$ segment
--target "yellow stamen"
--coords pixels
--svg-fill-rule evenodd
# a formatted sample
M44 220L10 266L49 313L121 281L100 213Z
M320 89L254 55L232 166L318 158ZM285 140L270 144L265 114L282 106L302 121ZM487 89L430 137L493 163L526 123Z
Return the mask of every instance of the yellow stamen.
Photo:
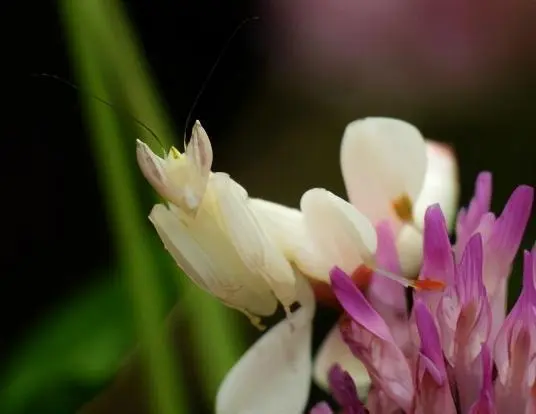
M413 222L413 206L411 200L407 194L402 194L401 196L392 201L392 205L398 217L404 222L409 222L407 223Z

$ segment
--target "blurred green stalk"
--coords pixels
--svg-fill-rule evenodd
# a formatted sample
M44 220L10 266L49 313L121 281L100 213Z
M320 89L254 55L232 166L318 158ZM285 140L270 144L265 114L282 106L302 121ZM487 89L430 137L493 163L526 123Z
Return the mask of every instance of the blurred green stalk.
M126 284L130 291L141 343L157 410L161 414L187 413L184 388L175 369L176 363L167 342L162 318L164 310L156 279L157 267L149 246L145 223L140 220L145 216L140 209L138 196L135 191L135 182L126 157L134 156L134 142L126 152L121 142L122 131L116 115L107 107L90 97L84 101L92 131L95 159L99 164L96 169L100 175L101 182L116 240L126 277ZM62 0L61 4L66 32L69 40L73 60L82 86L87 90L103 99L111 101L105 82L105 75L108 61L102 59L102 46L95 36L95 28L91 23L100 19L99 1L89 0ZM116 49L116 53L121 54L120 49Z
M190 310L189 319L192 336L191 340L195 345L195 352L198 359L196 367L202 380L203 389L208 400L213 402L220 384L226 374L246 349L243 331L239 318L246 319L242 314L225 307L215 299L201 291L191 283L186 289L184 296L186 300L184 304Z
M88 16L102 46L101 51L108 67L113 68L114 80L120 89L129 110L130 115L142 121L153 130L160 140L157 147L152 149L161 153L160 145L169 148L174 141L175 134L150 74L149 68L146 62L132 26L121 2L117 0L93 0L93 7L99 11ZM146 130L140 128L139 133L144 137L148 135Z
M65 18L75 62L78 66L81 83L91 93L107 100L103 80L113 81L113 86L119 88L120 94L109 101L119 102L129 113L153 129L167 149L173 140L173 131L154 86L133 30L120 1L114 0L62 0ZM120 132L110 109L99 103L90 99L87 104L94 118L95 148L98 160L102 163L102 182L107 192L106 196L110 209L111 219L117 226L117 239L130 271L128 281L131 288L140 325L140 334L147 344L148 362L152 368L154 381L165 379L167 385L157 396L161 407L168 409L179 400L185 405L184 390L178 388L178 381L171 371L171 355L162 342L148 342L158 324L159 299L155 285L149 280L154 269L153 258L148 258L147 239L142 234L145 227L139 218L147 216L140 210L124 151L119 141ZM222 378L242 353L245 348L241 330L238 325L236 313L225 307L190 283L182 283L184 299L180 306L191 326L192 340L198 359L197 364L207 398L212 401ZM134 144L126 151L127 157L134 156ZM140 127L139 131L142 136L149 138L148 133ZM161 148L155 146L153 141L153 149L158 153ZM174 390L177 396L174 400L170 395ZM153 352L162 353L154 357Z
M155 131L163 145L168 148L175 135L148 72L148 68L131 25L121 2L116 0L94 1L95 8L99 8L99 13L92 13L86 17L91 20L91 26L95 27L107 67L114 69L115 79L125 99L125 105L133 115L144 122ZM192 336L191 340L198 358L197 365L207 399L212 401L223 377L245 350L243 334L237 323L237 314L194 286L191 282L182 283L184 301L180 305L181 311L185 312L191 327ZM147 131L140 129L141 136L148 137ZM157 154L162 148L152 146ZM213 347L215 343L219 344L217 348Z

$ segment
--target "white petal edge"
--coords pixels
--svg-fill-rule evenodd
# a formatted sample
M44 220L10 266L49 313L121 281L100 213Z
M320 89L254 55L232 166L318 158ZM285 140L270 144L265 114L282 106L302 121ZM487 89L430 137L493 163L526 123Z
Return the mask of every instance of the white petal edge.
M351 273L362 263L369 260L376 250L377 244L376 232L370 221L349 203L325 189L316 188L307 191L302 197L300 204L308 231L319 253L323 255L330 268L336 265L340 267L345 271Z
M165 160L154 154L150 148L138 139L136 151L139 166L143 174L156 191L164 198L183 210L186 213L194 217L204 197L210 172L210 166L203 170L195 164L196 161L189 156L181 155L173 146ZM191 146L200 145L195 137ZM203 145L210 147L210 142L206 136L207 142Z
M457 163L454 153L443 144L428 140L426 144L427 158L427 169L423 188L414 206L414 225L404 225L397 236L397 246L403 274L409 277L416 277L422 264L423 250L423 239L424 217L427 209L430 205L439 203L445 216L448 228L452 229L454 224L457 211L459 196L459 184Z
M314 296L308 283L300 277L298 282L299 298L302 307L270 329L247 351L225 377L216 397L216 414L298 414L303 412L308 400L312 367L311 357L312 335L312 321L315 309Z
M334 265L324 258L322 252L318 251L312 240L306 228L304 216L300 210L292 208L276 203L260 199L250 199L250 205L253 211L265 229L283 252L286 258L293 263L306 275L310 278L325 282L329 282L329 270Z
M423 229L424 217L427 209L431 204L439 203L446 220L448 228L452 229L458 209L458 204L460 188L457 161L454 153L446 145L429 140L426 141L427 167L423 188L414 205L414 220L418 228Z
M301 244L307 239L306 234L306 230L303 215L299 209L292 208L273 202L256 198L250 198L249 203L250 207L264 228L288 258L292 258L299 249Z
M153 153L149 146L142 141L138 139L136 143L136 151L137 161L141 171L144 176L151 185L158 193L164 197L169 198L170 194L167 188L168 182L165 169L165 160Z
M422 188L427 164L424 140L419 130L412 125L404 121L391 118L371 117L351 122L346 128L342 139L340 155L341 169L350 202L375 224L383 220L392 220L394 224L401 225L392 206L393 201L406 194L411 201L415 201Z
M331 368L334 364L338 364L346 371L350 374L356 386L360 399L365 399L371 384L371 380L365 367L352 353L349 348L344 342L338 325L335 325L325 338L318 351L314 363L314 379L318 386L329 392L328 373Z
M404 224L400 230L396 240L397 251L401 269L404 276L410 278L416 278L418 275L422 265L423 255L423 233L412 224Z
M224 173L215 173L211 176L215 197L218 201L219 217L222 225L243 261L251 269L261 274L273 291L275 295L285 307L289 307L296 299L296 280L291 266L281 250L277 246L276 242L269 236L249 206L247 193L245 189Z
M164 245L177 264L197 286L215 296L226 304L253 314L266 316L274 313L277 307L277 302L268 285L260 275L256 275L243 263L228 239L211 216L202 208L196 220L191 220L188 226L180 220L178 216L164 205L160 204L154 207L149 217L156 229Z
M205 130L197 119L192 129L192 133L190 141L186 146L185 153L192 161L197 168L200 174L207 176L210 174L213 158L213 152L210 140Z

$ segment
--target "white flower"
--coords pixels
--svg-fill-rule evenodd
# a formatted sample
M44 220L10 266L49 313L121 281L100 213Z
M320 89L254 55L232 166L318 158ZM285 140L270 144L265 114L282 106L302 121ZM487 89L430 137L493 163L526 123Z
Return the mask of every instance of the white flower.
M270 238L249 207L247 191L223 172L211 173L212 149L208 136L198 121L193 128L192 137L183 155L173 147L165 159L157 157L144 142L138 141L137 158L142 172L158 193L169 202L167 206L163 204L155 205L149 217L165 246L178 265L194 283L229 306L245 312L257 326L260 317L275 313L278 299L288 309L296 298L294 271L276 243Z
M183 212L191 216L195 216L207 190L207 186L211 172L211 168L213 157L212 149L209 138L199 122L197 121L192 130L192 137L185 149L185 153L181 154L175 147L171 147L167 157L163 159L155 155L148 146L139 140L137 142L137 155L138 163L144 176L154 188L163 198L172 203Z
M341 168L351 204L323 188L310 189L302 197L299 210L262 200L249 198L246 190L224 173L211 173L212 149L207 135L199 123L194 126L191 140L182 155L173 147L165 159L158 157L142 142L138 142L138 161L146 178L168 203L156 205L149 216L166 247L177 263L196 284L228 305L244 312L259 326L260 317L273 314L279 301L284 305L288 316L258 340L227 375L218 392L216 414L296 414L303 411L307 401L312 370L311 355L311 338L315 301L311 286L302 276L328 286L330 270L336 265L351 275L355 270L373 268L377 242L375 225L388 220L397 235L397 249L412 260L403 264L408 274L413 274L420 264L424 209L431 204L439 201L447 217L453 218L457 200L456 164L451 154L434 143L426 143L418 130L407 122L385 118L368 118L351 123L345 130L341 147ZM320 385L326 386L327 370L337 362L351 373L360 391L365 392L369 382L368 374L345 349L337 329L333 329L320 350L315 363L315 378ZM297 300L302 307L290 314L290 305ZM384 274L407 284L412 283L398 275Z
M233 368L229 371L221 385L216 398L216 414L302 414L308 401L312 367L311 355L312 337L312 321L315 310L315 299L309 283L301 277L298 281L298 297L301 307L268 331L247 351Z
M405 252L404 256L415 259L402 264L407 276L415 276L418 270L422 253L422 236L421 232L426 206L439 202L451 226L453 224L458 196L457 167L453 154L445 146L431 141L425 142L421 134L414 126L401 120L386 118L367 118L349 123L344 133L341 146L341 167L350 202L361 217L365 217L373 226L384 220L388 220L398 235L398 247ZM312 234L307 224L326 217L325 211L316 217L307 194L321 189L314 189L304 194L301 203L301 211L260 199L252 199L248 202L278 242L285 253L306 275L319 280L328 281L327 273L314 271L319 258L306 254L315 250L307 240ZM360 219L364 230L370 226ZM334 231L326 225L327 233Z
M457 168L453 154L439 144L424 140L421 134L414 126L401 120L386 118L367 118L350 123L345 130L341 146L341 167L350 203L323 189L312 189L305 193L300 203L301 211L258 199L251 199L249 203L289 259L309 278L329 283L328 270L337 265L350 275L362 264L370 264L376 248L376 236L374 227L382 221L388 221L398 237L397 245L402 261L401 265L407 276L416 276L422 259L422 228L426 206L439 202L451 226L454 219L458 195ZM335 328L328 336L319 351L315 365L315 377L321 386L327 386L327 371L334 363L338 363L353 376L358 388L365 389L368 383L368 376L350 353L339 352L344 345Z

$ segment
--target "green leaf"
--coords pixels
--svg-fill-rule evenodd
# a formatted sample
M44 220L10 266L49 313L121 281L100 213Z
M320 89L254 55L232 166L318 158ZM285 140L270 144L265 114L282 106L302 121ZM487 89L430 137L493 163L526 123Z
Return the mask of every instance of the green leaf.
M120 269L97 272L93 283L43 317L38 325L10 355L9 364L0 371L0 414L41 413L72 413L109 384L137 343L137 331L132 310L132 302ZM157 237L149 238L151 252L157 260L158 270L152 277L163 301L161 311L157 316L162 323L176 303L180 287L187 288L180 282L184 277L172 263Z
M117 272L108 272L99 276L99 282L82 292L46 317L37 329L21 345L10 359L10 363L2 376L0 398L0 412L5 414L34 413L71 413L111 380L129 348L133 345L135 332L130 309L130 302Z

